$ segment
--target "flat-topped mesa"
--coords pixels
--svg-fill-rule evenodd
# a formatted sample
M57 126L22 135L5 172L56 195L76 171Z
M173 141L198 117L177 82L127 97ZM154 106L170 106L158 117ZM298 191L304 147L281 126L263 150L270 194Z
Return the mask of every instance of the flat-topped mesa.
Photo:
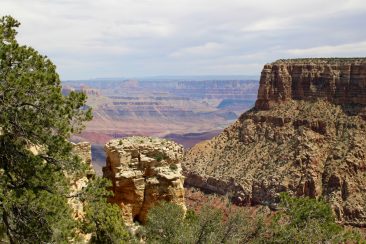
M132 223L135 219L145 224L148 210L159 201L163 200L175 203L181 206L185 210L184 190L183 186L184 178L181 173L181 161L183 157L183 147L174 142L159 138L137 136L111 140L105 145L105 149L107 157L106 165L103 169L104 176L112 181L114 196L110 201L119 205L123 212L124 220L128 223Z
M268 110L276 104L293 99L294 100L306 100L323 99L339 105L355 104L362 105L366 105L366 58L317 58L313 59L298 59L278 60L270 64L266 64L262 70L257 100L254 107L259 110Z

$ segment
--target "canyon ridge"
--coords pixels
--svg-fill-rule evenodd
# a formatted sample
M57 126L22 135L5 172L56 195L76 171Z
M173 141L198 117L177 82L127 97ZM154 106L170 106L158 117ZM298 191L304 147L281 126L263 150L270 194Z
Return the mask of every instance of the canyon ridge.
M187 152L183 165L185 172L187 185L197 187L205 191L223 194L229 193L233 201L242 205L266 205L273 209L277 207L280 192L287 192L295 196L306 196L324 199L330 203L340 223L366 227L366 123L365 119L366 103L366 58L334 58L332 59L303 59L281 60L265 65L261 74L260 85L255 107L241 115L237 121L211 140L200 143Z

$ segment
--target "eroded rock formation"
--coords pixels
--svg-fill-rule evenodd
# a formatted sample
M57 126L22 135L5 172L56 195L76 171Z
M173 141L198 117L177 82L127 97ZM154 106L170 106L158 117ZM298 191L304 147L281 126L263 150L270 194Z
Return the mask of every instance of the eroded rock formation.
M110 201L119 205L123 211L125 221L130 223L135 220L145 223L148 210L159 201L163 200L176 203L185 209L183 181L184 183L184 178L181 173L181 161L183 157L183 150L182 146L170 141L164 139L148 137L126 137L128 138L115 139L108 142L105 147L107 158L107 165L103 169L104 177L111 179L113 183L113 188L114 196Z
M197 145L187 152L184 163L187 184L221 194L229 193L237 203L251 205L261 204L276 208L279 193L285 191L297 196L323 197L330 203L340 222L357 226L366 226L366 122L362 113L366 105L366 59L347 59L343 62L339 59L322 59L313 64L313 60L302 60L278 61L264 67L256 107L245 113L232 125L215 138ZM350 72L346 75L346 68Z
M89 179L95 175L95 172L92 166L91 145L89 142L80 142L78 143L73 143L73 153L79 156L83 163L87 165L87 170L85 175L68 175L70 182L71 186L70 191L70 195L76 197L69 197L68 201L72 208L73 212L73 217L76 219L82 219L85 214L84 209L84 205L80 199L76 196L88 185Z
M260 85L257 99L255 107L258 109L268 109L278 103L290 100L311 100L315 98L323 98L333 103L342 105L349 104L359 104L366 105L366 59L360 58L335 58L333 59L307 59L279 60L271 64L265 65L261 74Z

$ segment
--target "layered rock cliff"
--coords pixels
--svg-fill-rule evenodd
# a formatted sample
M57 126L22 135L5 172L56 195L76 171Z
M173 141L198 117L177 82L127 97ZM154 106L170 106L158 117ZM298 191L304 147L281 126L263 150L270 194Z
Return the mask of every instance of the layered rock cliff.
M268 109L280 102L291 100L311 100L315 98L322 98L336 104L344 105L347 104L359 104L366 105L366 59L360 58L335 58L331 59L305 59L279 60L273 63L265 65L262 71L259 90L255 108L260 109Z
M297 196L323 197L330 203L340 222L357 226L366 226L366 141L366 124L363 114L366 103L366 59L308 59L303 60L281 60L265 66L262 73L256 107L245 113L232 125L215 138L197 145L187 152L184 163L187 184L212 192L231 195L236 203L249 205L264 204L276 209L279 193L285 191Z
M183 147L173 142L164 139L148 137L129 137L125 138L111 140L106 144L105 149L107 156L107 165L103 169L104 176L112 181L114 196L110 201L119 205L122 209L125 221L129 223L135 220L145 223L148 211L152 206L158 202L163 200L176 203L186 210L184 198L184 190L183 186L184 178L181 173L181 161L183 157Z

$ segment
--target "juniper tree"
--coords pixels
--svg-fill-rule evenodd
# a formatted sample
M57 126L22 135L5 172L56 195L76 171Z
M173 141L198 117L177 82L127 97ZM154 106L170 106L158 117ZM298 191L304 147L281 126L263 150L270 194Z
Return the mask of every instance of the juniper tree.
M116 204L111 204L107 202L108 197L111 197L113 193L107 189L111 187L111 183L104 178L98 177L90 181L88 185L84 190L80 199L85 203L85 218L83 219L81 228L84 233L92 233L91 243L115 244L122 243L134 243L133 237L127 232L123 222L121 210Z
M75 224L70 214L70 210L67 204L68 184L65 173L77 172L82 170L80 160L71 153L72 146L67 140L72 134L80 131L83 127L83 122L91 119L91 110L83 109L86 101L86 95L82 93L72 92L66 97L61 92L61 83L54 64L47 57L40 54L33 48L18 44L16 37L16 29L21 24L10 16L0 18L0 219L0 236L4 234L10 243L19 243L66 242L72 234Z

